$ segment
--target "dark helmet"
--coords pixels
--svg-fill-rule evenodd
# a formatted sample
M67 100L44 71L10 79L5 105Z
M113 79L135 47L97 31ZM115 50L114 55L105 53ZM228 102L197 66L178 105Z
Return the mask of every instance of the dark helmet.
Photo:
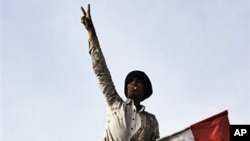
M125 79L125 85L124 89L126 98L127 96L127 85L130 81L132 79L136 77L141 79L142 80L144 85L145 93L143 100L144 100L152 95L153 92L151 83L149 78L148 77L143 71L135 70L136 71L132 71L129 73L128 74Z

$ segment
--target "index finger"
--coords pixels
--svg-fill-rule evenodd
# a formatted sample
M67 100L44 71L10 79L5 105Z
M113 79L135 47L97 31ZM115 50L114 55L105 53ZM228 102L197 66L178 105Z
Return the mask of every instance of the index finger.
M82 6L81 5L81 9L84 15L85 16L86 16L86 12Z
M87 11L89 15L90 13L90 4L88 4L88 8Z

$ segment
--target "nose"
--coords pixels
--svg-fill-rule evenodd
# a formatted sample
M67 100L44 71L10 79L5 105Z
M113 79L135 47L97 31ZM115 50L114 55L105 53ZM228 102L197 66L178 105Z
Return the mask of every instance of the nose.
M132 87L136 86L136 82L134 80L130 83Z

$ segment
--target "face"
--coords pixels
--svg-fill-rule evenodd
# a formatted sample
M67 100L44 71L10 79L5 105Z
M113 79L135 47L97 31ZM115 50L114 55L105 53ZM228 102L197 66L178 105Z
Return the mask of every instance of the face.
M127 94L128 98L130 98L136 101L142 101L144 96L144 86L143 81L139 78L132 78L129 82L127 86Z

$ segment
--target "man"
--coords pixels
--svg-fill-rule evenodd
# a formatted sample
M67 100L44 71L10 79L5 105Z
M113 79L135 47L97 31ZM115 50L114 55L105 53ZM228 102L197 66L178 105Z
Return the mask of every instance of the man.
M83 15L81 21L86 29L88 33L89 37L89 52L91 56L94 72L98 80L101 89L104 96L107 107L106 128L104 137L104 141L155 141L159 136L159 131L158 122L154 115L149 113L145 111L145 107L140 104L142 101L151 96L152 92L152 88L150 80L144 72L138 70L130 72L127 76L125 80L125 85L124 89L127 100L123 101L121 97L118 94L113 83L111 76L106 64L105 59L102 53L96 33L91 17L90 10L90 5L88 5L87 13L82 6L81 8Z

